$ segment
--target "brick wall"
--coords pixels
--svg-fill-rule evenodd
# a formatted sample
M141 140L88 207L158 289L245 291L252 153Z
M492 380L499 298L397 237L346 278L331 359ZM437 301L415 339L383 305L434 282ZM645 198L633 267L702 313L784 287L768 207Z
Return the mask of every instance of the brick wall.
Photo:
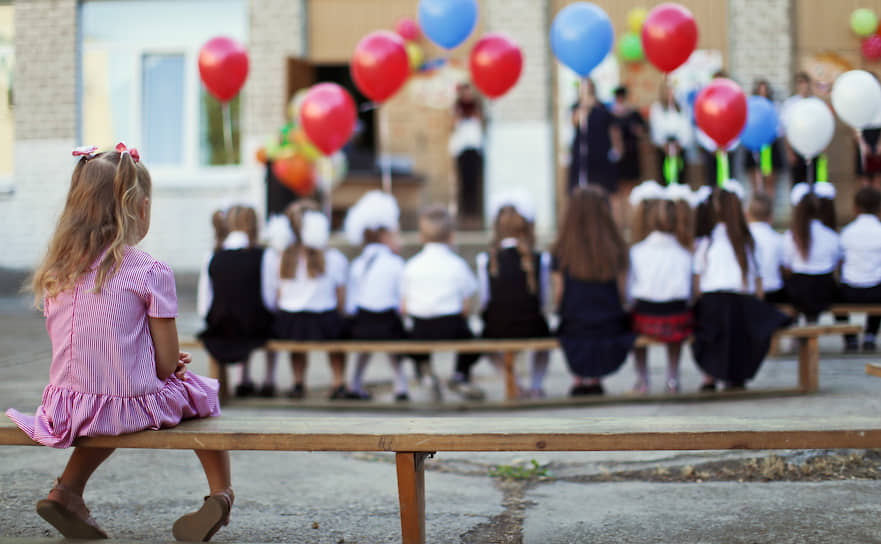
M15 3L15 114L16 136L17 140L75 138L77 133L76 75L77 65L77 0L29 0Z
M244 116L246 137L256 137L261 139L273 132L284 123L284 113L287 76L286 71L286 59L290 56L301 56L305 53L305 0L249 0L249 14L250 18L248 47L250 61L249 78L244 88L245 102Z
M794 30L792 0L729 0L729 32L730 64L733 77L743 86L745 91L749 93L755 80L761 77L769 80L774 90L776 99L782 99L790 94L794 51L793 34Z

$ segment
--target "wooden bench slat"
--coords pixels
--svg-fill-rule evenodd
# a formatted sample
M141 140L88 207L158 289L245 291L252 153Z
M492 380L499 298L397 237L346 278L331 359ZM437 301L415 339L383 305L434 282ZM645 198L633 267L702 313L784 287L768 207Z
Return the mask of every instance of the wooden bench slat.
M813 418L654 417L558 418L405 418L379 420L372 418L238 418L225 416L184 422L175 428L110 437L80 438L75 445L93 447L286 451L364 451L419 452L454 451L458 452L519 451L620 451L849 448L881 448L881 422L875 417ZM12 422L1 422L0 427L0 445L34 445Z
M865 369L866 374L877 377L881 377L881 364L875 363L867 363Z
M873 314L871 313L881 314L881 305L875 304L835 304L823 311L828 313L837 314L862 313ZM793 305L787 304L778 304L777 307L780 311L794 316L797 312Z

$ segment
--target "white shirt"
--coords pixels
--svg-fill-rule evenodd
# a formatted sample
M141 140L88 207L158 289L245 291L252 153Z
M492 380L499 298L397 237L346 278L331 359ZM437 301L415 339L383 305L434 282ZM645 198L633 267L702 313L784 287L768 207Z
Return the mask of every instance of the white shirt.
M758 221L748 224L756 246L756 254L764 292L773 292L783 288L783 282L780 268L783 264L783 236L772 228L768 223Z
M685 148L690 146L692 141L692 127L687 115L683 112L677 111L673 108L665 110L660 103L654 102L650 108L650 112L649 117L651 138L654 145L658 147L664 147L669 139L675 139L679 144L680 148Z
M297 264L296 277L292 278L279 278L279 292L278 309L289 312L324 312L337 309L337 288L346 286L348 260L337 250L332 248L325 251L325 269L324 274L313 278L308 277L306 258L301 258ZM276 273L280 273L279 267Z
M429 318L461 314L464 307L464 302L476 292L477 282L473 273L465 261L451 250L445 243L429 243L406 263L403 275L402 296L408 315L418 318Z
M673 234L653 231L642 241L632 246L630 250L630 267L628 279L628 299L655 302L666 302L690 299L691 293L693 258L691 252L681 246Z
M721 223L715 226L710 236L700 239L697 244L694 259L694 273L700 275L700 289L701 293L720 291L747 293L754 293L757 270L755 255L747 253L748 269L746 285L744 283L741 268L737 260L736 254L727 234L726 226Z
M479 294L481 309L485 308L489 301L490 297L489 255L485 252L481 252L476 256L477 274L479 289ZM541 297L548 293L550 288L550 280L551 258L550 253L541 252L540 267L538 275L538 291L540 296L539 301L540 308L544 306L545 302ZM500 241L500 249L516 248L519 244L517 238L506 238Z
M401 280L404 268L404 260L393 252L388 246L378 243L373 243L366 246L360 256L353 260L350 269L346 300L346 312L350 315L354 315L359 307L372 312L381 312L389 310L399 310L401 299Z
M855 220L842 229L840 239L843 250L844 262L842 269L842 283L855 287L870 287L881 284L881 221L877 216L870 214L860 214Z
M783 243L783 262L785 267L796 273L816 275L831 273L837 268L842 258L842 250L839 235L833 230L828 228L818 220L814 219L810 225L811 241L808 256L806 260L798 250L791 231L785 231Z
M264 251L261 263L261 296L264 306L270 311L276 311L276 294L278 287L278 276L277 272L281 256L273 249L267 247ZM197 287L197 312L200 317L206 318L213 301L213 287L209 272L209 266L213 256L212 252L203 261ZM249 247L250 241L246 233L239 231L232 231L224 240L221 247L225 250L243 249Z

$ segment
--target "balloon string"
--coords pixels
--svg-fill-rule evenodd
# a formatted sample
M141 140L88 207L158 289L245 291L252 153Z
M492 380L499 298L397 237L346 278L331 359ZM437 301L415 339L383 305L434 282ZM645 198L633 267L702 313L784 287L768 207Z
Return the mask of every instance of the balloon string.
M224 162L227 164L233 162L233 153L232 130L229 102L221 102L221 108L224 138L224 144L227 156Z
M587 105L582 103L582 93L588 84L588 77L584 76L581 80L581 86L578 91L579 95L577 101L579 118L579 143L578 162L577 166L578 170L578 185L582 187L586 186L588 182L586 165L587 159L587 126L589 111L582 116L581 108Z
M391 193L392 182L391 165L391 158L387 148L390 144L389 131L389 123L388 119L387 108L378 108L380 128L380 144L382 147L380 162L381 162L382 178L382 190L387 193Z
M817 159L816 177L815 181L820 182L828 182L828 160L825 154L821 154Z
M727 153L722 149L717 149L717 184L720 188L724 187L725 183L730 176L729 173L729 165Z
M765 145L761 147L760 156L760 161L761 172L763 176L769 176L773 173L772 150L771 145Z

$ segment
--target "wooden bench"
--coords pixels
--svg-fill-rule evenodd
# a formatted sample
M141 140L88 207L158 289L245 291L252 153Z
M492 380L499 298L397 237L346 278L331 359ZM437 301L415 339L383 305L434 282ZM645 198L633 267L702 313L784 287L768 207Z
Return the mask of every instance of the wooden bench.
M670 450L747 450L881 448L881 422L877 417L807 418L646 417L574 418L378 418L238 418L225 416L184 422L175 428L110 437L80 438L74 444L85 447L275 451L395 452L395 458L403 544L421 544L425 542L425 496L424 461L437 452L657 451ZM0 423L0 445L36 445L5 417Z
M859 304L839 303L831 306L824 312L836 315L856 313L875 314L881 315L881 305L877 304ZM781 311L790 315L795 315L798 313L792 305L786 304L778 304L777 308Z
M557 338L537 338L533 339L490 340L479 339L455 341L365 341L308 342L273 340L266 343L265 348L281 352L298 353L307 353L315 351L330 351L348 353L382 352L400 354L450 352L473 353L502 352L505 384L505 398L509 401L516 401L519 397L514 361L515 355L520 352L535 350L552 350L560 347ZM816 392L819 387L819 337L826 335L856 334L862 330L859 325L838 324L834 325L812 325L793 327L779 331L775 338L798 338L798 390L804 393ZM210 363L210 375L220 380L224 398L227 391L226 367L218 364L212 359ZM635 343L635 347L646 347L661 343L647 336L639 336ZM202 347L200 342L189 340L181 342L181 347L189 349Z
M872 376L877 377L881 377L881 364L875 363L867 363L865 369L866 374Z

